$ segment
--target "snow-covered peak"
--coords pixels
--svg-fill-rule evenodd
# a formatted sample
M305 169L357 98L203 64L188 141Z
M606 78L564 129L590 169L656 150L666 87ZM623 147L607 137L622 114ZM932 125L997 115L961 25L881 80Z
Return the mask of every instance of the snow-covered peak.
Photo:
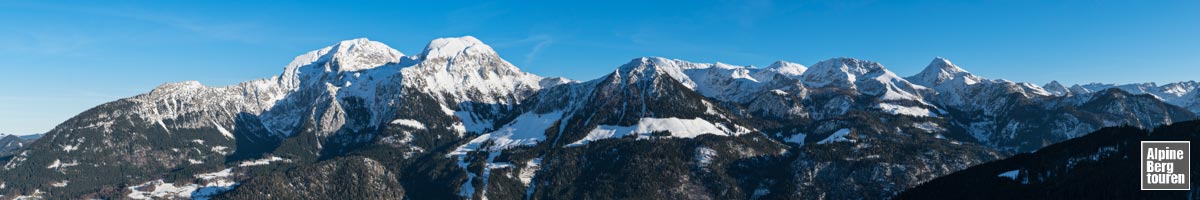
M929 89L911 83L888 70L882 65L876 62L843 57L835 58L819 62L804 72L801 78L805 85L813 87L831 87L857 90L864 94L880 96L883 100L911 100L922 102L921 91Z
M1060 83L1056 81L1050 81L1052 82L1048 83L1042 87L1044 89L1052 94L1056 96L1064 96L1070 94L1070 89L1069 89Z
M780 60L773 63L766 68L760 69L751 68L755 72L751 75L756 79L762 82L768 82L776 80L780 76L790 79L799 80L804 72L808 70L806 66L799 64Z
M753 82L759 82L750 75L750 68L743 66L738 66L721 63L712 64L706 63L696 63L675 59L670 59L659 57L643 57L632 60L618 69L618 75L625 77L631 81L656 78L660 75L665 75L678 81L691 89L696 89L704 84L698 82L704 80L715 78L720 79L742 79Z
M1080 85L1077 84L1070 87L1069 88L1070 92L1076 94L1083 94L1092 92L1093 91Z
M191 80L193 81L188 81L169 83L165 83L155 88L154 91L166 91L173 90L186 89L203 88L204 86L198 81Z
M398 62L404 55L404 54L380 42L368 40L367 38L358 38L356 39L346 40L333 45L298 56L287 66L288 71L308 65L316 63L331 61L335 61L337 65L329 68L330 71L358 71L373 68L388 63Z
M952 63L947 59L940 57L936 57L924 70L916 75L908 78L908 80L920 85L929 86L934 86L953 81L962 83L968 85L974 84L979 82L983 79L976 76Z
M767 91L763 87L772 81L756 79L757 74L763 70L745 66L740 66L721 63L710 64L706 63L694 63L682 60L657 57L644 57L635 59L619 68L614 76L627 83L632 83L642 81L650 81L662 78L669 78L679 82L689 89L693 90L705 96L728 101L740 102L752 97L756 92Z
M356 72L371 69L391 63L398 63L404 58L404 54L382 43L362 38L346 40L330 46L312 51L296 57L291 63L287 65L280 81L282 85L288 88L295 88L299 86L302 76L317 76L314 74L327 73Z
M469 102L486 103L515 104L528 95L542 88L542 77L522 71L514 65L500 57L491 47L472 36L464 36L453 38L441 38L431 41L417 59L415 66L407 67L400 70L403 75L404 85L422 89L433 94L442 94L438 98L453 103ZM549 86L553 86L553 82L545 82Z
M780 74L790 77L800 77L804 72L808 70L808 67L800 64L781 60L775 62L768 66L765 70L773 71Z
M807 70L802 76L803 79L807 85L817 87L833 86L840 87L852 87L859 77L871 73L890 73L879 63L851 58L841 57L843 58L834 58L819 62Z
M447 59L463 55L473 55L477 56L488 55L496 55L495 51L492 48L476 38L472 36L464 36L462 37L439 38L430 42L421 54L421 59L428 59L443 58Z
M660 57L643 57L636 58L625 64L619 67L615 74L625 81L630 83L645 80L651 80L662 75L675 79L689 88L693 88L697 85L687 75L683 74L683 67L689 66L680 66L681 63L676 60L672 60Z

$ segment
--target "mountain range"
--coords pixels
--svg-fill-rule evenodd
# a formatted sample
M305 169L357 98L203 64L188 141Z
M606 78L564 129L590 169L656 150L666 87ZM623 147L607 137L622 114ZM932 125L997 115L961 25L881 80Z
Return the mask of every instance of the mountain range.
M1036 152L1019 154L1008 158L974 166L930 181L900 194L896 199L918 199L941 198L958 199L982 197L1001 199L1190 199L1195 196L1192 190L1158 191L1141 190L1139 173L1132 173L1140 171L1141 141L1197 141L1200 131L1200 121L1187 121L1146 130L1133 127L1108 127L1093 133L1049 146ZM1189 171L1193 174L1199 170L1193 168ZM1194 189L1197 184L1190 183ZM1190 166L1197 162L1191 161Z
M165 84L143 94L95 106L55 127L38 140L13 150L0 170L0 193L6 197L157 199L161 198L288 199L801 199L889 198L927 181L976 165L1035 150L1112 126L1148 128L1195 119L1199 107L1196 82L1122 85L1089 84L1066 87L1055 82L1043 86L977 76L939 56L918 74L902 78L879 63L851 58L833 58L808 66L780 60L764 68L653 57L634 58L599 79L584 81L544 77L521 71L480 40L467 36L432 40L419 54L407 55L379 42L362 39L346 40L296 57L280 75L223 87L209 87L193 81Z

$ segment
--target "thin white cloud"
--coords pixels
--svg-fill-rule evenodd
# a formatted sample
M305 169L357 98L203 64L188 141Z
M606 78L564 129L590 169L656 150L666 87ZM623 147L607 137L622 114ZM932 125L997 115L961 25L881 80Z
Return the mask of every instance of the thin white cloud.
M536 59L545 49L549 47L556 42L555 38L547 34L532 34L523 39L505 42L498 43L493 46L500 47L506 47L521 46L532 45L531 49L523 55L524 60L523 63L527 65Z
M260 24L248 21L222 22L174 14L137 9L92 8L83 10L83 12L100 15L117 17L159 24L169 27L210 37L223 40L228 40L252 43L256 43L265 38L262 33Z
M724 2L730 4L728 8L732 8L732 12L727 15L729 17L742 27L752 27L757 21L770 15L773 10L775 4L770 0L736 0L738 1Z
M479 27L491 20L496 18L508 12L509 10L494 6L494 3L481 3L470 6L456 9L447 13L445 17L445 28L441 31L445 34L460 34L464 32L474 31Z
M0 32L0 40L6 45L0 45L0 52L14 52L44 54L67 54L75 52L80 49L85 48L95 43L95 39L85 34L80 34L67 31L48 31L26 30L18 30L5 34Z

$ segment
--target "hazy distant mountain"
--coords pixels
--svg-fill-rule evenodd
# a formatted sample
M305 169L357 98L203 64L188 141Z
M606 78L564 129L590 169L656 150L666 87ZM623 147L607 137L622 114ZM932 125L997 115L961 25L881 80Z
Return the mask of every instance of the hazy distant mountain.
M1093 83L1082 85L1075 85L1064 91L1062 95L1075 95L1092 93L1108 89L1115 88L1134 94L1145 94L1150 95L1162 101L1185 108L1193 112L1200 112L1200 84L1195 81L1185 81L1183 82L1171 83L1160 85L1153 83L1139 83L1122 85L1098 83Z
M433 39L420 54L407 55L378 42L362 39L348 40L298 56L278 76L221 87L209 87L196 82L168 83L143 94L103 104L77 115L11 156L0 172L0 195L57 198L129 198L133 199L213 197L239 199L283 198L442 199L630 199L805 199L888 198L928 180L979 164L1081 136L1103 127L1125 125L1148 127L1194 119L1196 114L1160 98L1113 89L1080 93L976 76L940 57L919 74L904 79L876 62L838 57L806 66L781 60L765 68L692 62L658 57L635 58L599 79L585 81L543 77L521 71L475 37Z
M40 134L33 134L23 135L17 136L23 140L29 141L36 140L43 136L45 134Z
M17 150L22 149L27 145L31 143L38 138L42 135L40 134L21 135L21 136L0 133L0 160L6 161L8 159L4 157L12 156Z

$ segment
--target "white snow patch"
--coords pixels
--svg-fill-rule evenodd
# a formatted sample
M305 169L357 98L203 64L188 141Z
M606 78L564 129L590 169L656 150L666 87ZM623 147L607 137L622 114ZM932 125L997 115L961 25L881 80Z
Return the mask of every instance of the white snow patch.
M826 138L818 142L818 144L826 144L836 142L854 142L854 140L852 140L845 137L850 134L850 130L848 129L843 128L838 130Z
M265 158L249 161L243 161L243 162L239 164L239 166L244 167L262 165L270 164L272 162L279 161L286 162L290 162L290 159L285 159L275 156L270 156L272 157Z
M171 134L170 130L167 127L163 122L161 119L157 119L159 120L156 120L157 124L161 126L167 134Z
M494 151L490 152L485 164L482 174L478 176L482 179L482 199L487 200L487 190L492 169L512 167L514 166L510 163L494 163L494 158L501 153ZM465 197L472 197L474 194L476 189L471 182L476 176L475 174L468 171L468 178L465 183L461 186L459 195ZM469 163L464 160L465 155L458 158L458 166L465 170Z
M919 107L902 106L888 103L881 103L877 106L885 112L898 115L907 115L911 116L924 117L937 116L935 113L925 108Z
M64 163L62 162L58 159L54 160L49 166L45 167L48 169L63 168L68 167L75 166L79 165L77 161L73 161L69 163Z
M536 172L540 170L542 158L538 158L532 159L526 162L526 166L520 170L519 179L527 188L531 185L533 179L536 174Z
M129 187L130 193L126 196L131 199L207 199L212 196L218 194L231 190L240 183L225 179L211 180L203 185L192 183L181 185L176 185L173 183L166 183L160 179ZM143 191L142 189L147 187L153 187L154 189L150 191Z
M932 122L923 122L921 123L917 123L913 124L913 127L919 129L923 130L930 133L941 132L943 132L947 130L941 127L937 124Z
M226 129L221 126L220 124L213 121L213 123L221 134L230 139L234 139L234 137L232 133Z
M1003 177L1008 178L1013 180L1017 180L1017 177L1019 173L1019 170L1012 170L1010 171L1009 171L999 174L998 177Z
M464 129L463 133L468 132L482 132L488 129L492 128L494 122L490 120L484 119L477 119L473 113L466 111L457 111L454 115L461 119L462 124Z
M734 125L731 127L721 124L709 122L700 118L692 119L664 118L642 118L638 123L632 126L622 126L602 125L589 132L587 136L580 140L566 145L566 147L571 147L584 145L590 142L604 139L624 137L630 135L636 136L640 139L647 139L652 138L652 133L659 132L668 132L671 138L693 138L701 135L710 134L725 136L734 136L748 133L752 130L740 126Z
M410 119L397 119L390 122L392 124L406 126L411 128L423 130L427 127L422 123L418 121Z
M78 150L78 146L80 145L62 145L62 150L66 152L75 151L73 150Z
M799 144L802 148L804 143L807 136L807 134L803 133L798 133L796 134L785 138L785 142L793 143L798 144Z
M508 124L495 131L481 135L473 139L469 142L457 148L446 156L462 155L479 149L481 145L488 141L492 141L493 145L487 150L496 151L519 146L525 146L534 145L546 139L545 131L563 116L563 112L557 111L543 114L526 113L519 116Z
M442 112L449 116L451 116L455 115L455 110L451 109L443 104L439 104L440 107Z
M451 130L456 132L459 136L463 136L466 132L467 134L467 129L463 122L456 122L451 126Z
M230 153L226 151L228 148L229 147L222 146L215 146L210 149L213 151L224 155Z
M537 157L539 158L532 159L526 163L526 167L521 169L518 179L522 181L522 182L526 188L525 192L527 197L531 197L536 189L536 185L532 181L536 174L541 168L542 157Z
M35 189L35 190L32 194L26 195L20 195L15 197L14 200L38 200L43 199L44 192L39 189ZM4 197L1 194L0 197Z
M66 187L69 183L71 181L67 180L63 180L63 181L52 183L51 186L56 187Z
M216 172L202 174L198 174L194 175L194 177L199 179L208 180L219 178L227 178L233 175L232 170L232 168L227 168L223 170Z
M475 188L473 184L472 185L472 180L475 178L476 174L468 170L467 170L470 163L464 160L465 155L458 158L457 165L462 169L467 172L467 177L465 182L461 186L459 192L459 196L465 197L469 198L473 196L475 192Z
M698 163L702 166L706 166L712 163L714 158L717 156L717 152L714 150L710 148L704 147L699 147L701 148L697 148L695 157L696 157Z

